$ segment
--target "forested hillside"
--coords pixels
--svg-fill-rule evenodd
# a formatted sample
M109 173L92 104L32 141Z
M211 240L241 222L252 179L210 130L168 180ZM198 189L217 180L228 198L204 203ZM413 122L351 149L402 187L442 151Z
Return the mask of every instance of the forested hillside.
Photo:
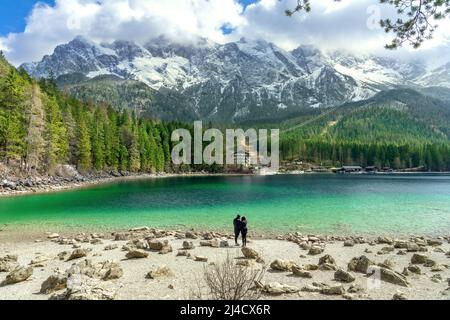
M52 173L61 164L73 164L81 173L96 172L167 172L173 170L170 159L171 144L170 135L173 130L180 127L192 129L192 125L141 118L130 112L130 106L108 106L97 101L83 102L58 89L53 80L32 80L23 69L16 70L1 56L0 61L0 163L29 174L40 173ZM408 89L398 89L379 93L371 99L343 105L337 108L320 110L314 109L306 116L281 124L281 157L285 160L303 160L319 165L333 166L350 165L389 167L397 169L422 167L426 170L450 170L450 101L435 98L445 95L445 91L434 89L431 96ZM92 84L92 90L97 90L104 95L117 96L123 101L122 93L115 88L105 91L100 76ZM224 170L216 166L202 167L194 169ZM130 82L122 85L135 85Z
M388 167L399 169L418 167L422 167L426 170L432 170L441 171L450 169L450 145L449 141L450 133L450 104L427 96L422 95L415 91L407 89L382 92L373 98L362 102L347 104L324 113L299 119L286 123L281 143L281 151L284 159L299 159L329 166L354 165Z
M25 71L14 69L1 55L0 60L0 161L9 167L29 173L52 173L59 164L73 164L83 173L95 170L142 172L161 172L167 170L170 163L170 132L180 124L139 119L126 111L120 112L108 106L83 103L59 91L51 80L35 80L30 78Z

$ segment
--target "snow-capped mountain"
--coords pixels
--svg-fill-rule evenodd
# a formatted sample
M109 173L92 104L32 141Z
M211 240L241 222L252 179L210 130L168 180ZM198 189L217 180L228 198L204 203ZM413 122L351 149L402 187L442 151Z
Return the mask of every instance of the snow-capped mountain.
M58 46L52 55L46 56L40 62L24 64L24 68L34 77L66 76L66 84L75 95L86 97L85 87L103 75L113 75L127 81L137 81L147 85L154 98L144 111L153 116L165 118L195 119L227 121L265 120L287 118L312 107L332 107L346 102L367 99L380 91L402 85L416 84L423 85L450 85L448 79L449 67L430 72L420 62L404 63L397 60L372 56L359 57L337 52L326 54L311 46L302 46L289 52L263 40L242 40L221 45L201 38L194 44L178 44L161 37L153 40L142 46L126 41L117 41L106 44L98 44L79 36L68 43ZM75 83L67 83L68 75L72 74L82 75L90 79ZM446 72L447 80L438 82L435 76ZM182 115L176 110L183 110Z
M417 83L423 86L436 86L450 88L450 63L448 63L442 66L425 73L419 77L418 76Z

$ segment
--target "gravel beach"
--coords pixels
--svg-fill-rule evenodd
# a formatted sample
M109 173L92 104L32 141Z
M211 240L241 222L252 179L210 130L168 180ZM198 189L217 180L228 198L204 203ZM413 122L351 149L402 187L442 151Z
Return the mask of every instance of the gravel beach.
M215 264L220 264L229 256L244 268L255 270L265 269L264 278L254 286L263 292L261 299L449 299L450 257L450 245L448 237L428 238L392 239L388 237L369 239L358 237L339 237L293 234L288 234L277 239L250 239L247 251L235 246L230 235L224 233L185 231L166 231L143 227L126 231L100 234L91 233L64 235L48 233L33 234L34 240L17 230L0 231L0 300L91 299L117 299L121 300L152 299L196 299L195 293L200 288L207 299L208 291L204 279L205 270Z

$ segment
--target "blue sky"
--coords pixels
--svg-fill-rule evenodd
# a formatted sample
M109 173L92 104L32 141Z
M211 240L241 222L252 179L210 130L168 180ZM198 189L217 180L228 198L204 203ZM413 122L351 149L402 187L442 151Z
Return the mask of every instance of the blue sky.
M38 2L47 3L53 5L56 0L39 0L41 1L33 0L1 0L0 9L0 36L5 36L12 32L16 33L24 30L26 23L26 18L31 11L32 7ZM245 7L252 3L259 1L257 0L239 0L240 3ZM224 33L228 33L232 31L224 27Z
M244 8L250 4L257 2L259 0L242 0L238 1L244 6Z
M11 32L20 32L24 30L26 22L26 18L30 12L34 4L39 1L33 0L1 0L0 9L0 35L6 35ZM41 2L52 4L54 3L54 0L41 0Z
M175 41L186 41L203 37L219 44L237 40L242 37L250 39L262 39L272 42L286 50L291 50L301 45L312 45L324 50L344 49L355 53L411 56L426 55L430 57L450 57L450 19L443 20L433 39L429 41L419 50L406 49L393 52L384 50L384 44L390 42L391 36L385 34L378 24L380 17L388 17L395 11L392 6L380 4L374 0L348 0L337 2L333 0L312 0L313 10L308 14L302 13L289 18L283 13L286 9L294 7L298 0L100 0L0 0L0 48L14 65L19 65L24 62L39 61L44 55L51 54L57 45L68 42L78 35L84 36L96 42L110 42L116 40L128 40L143 44L150 39L165 34ZM59 5L48 8L34 6L39 2Z

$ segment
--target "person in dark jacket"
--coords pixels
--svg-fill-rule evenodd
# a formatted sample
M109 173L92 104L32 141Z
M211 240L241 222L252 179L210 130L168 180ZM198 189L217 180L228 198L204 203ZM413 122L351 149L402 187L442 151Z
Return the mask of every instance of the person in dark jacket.
M247 231L248 233L247 221L246 217L242 217L241 222L241 231L243 243L242 247L246 247L247 243Z
M238 216L233 220L234 229L235 239L235 245L238 246L238 238L241 231L241 219L240 221L241 216L240 215L236 215Z

